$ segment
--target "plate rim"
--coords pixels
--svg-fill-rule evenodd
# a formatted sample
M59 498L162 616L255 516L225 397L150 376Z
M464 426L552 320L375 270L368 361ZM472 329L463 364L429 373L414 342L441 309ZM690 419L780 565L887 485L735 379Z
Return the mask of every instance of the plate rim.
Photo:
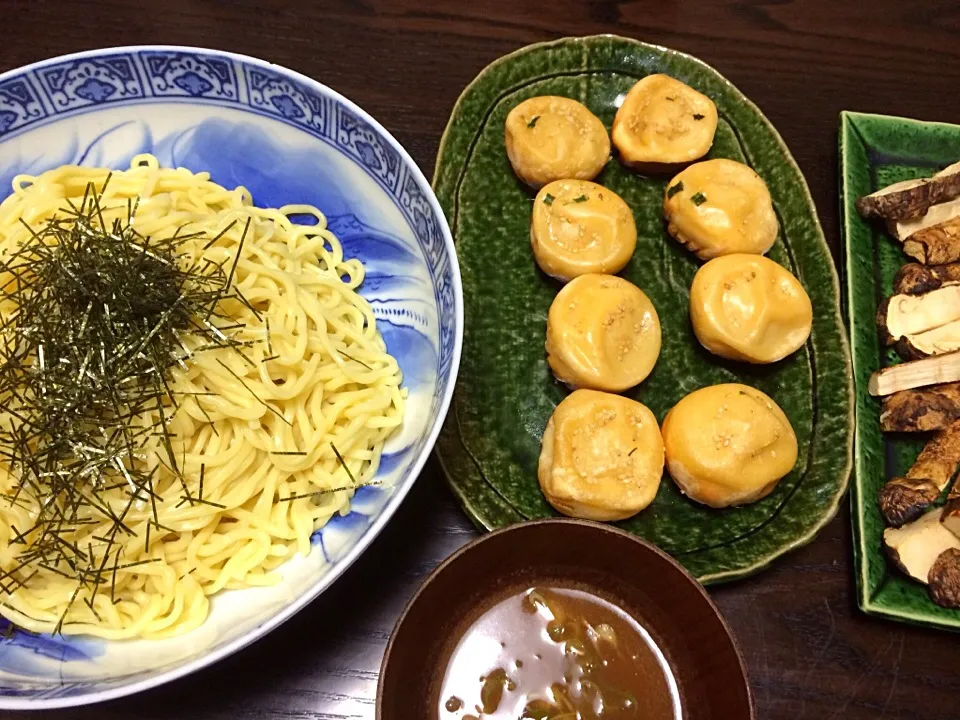
M820 532L837 517L841 503L849 488L854 464L855 394L851 348L842 308L843 296L838 268L822 227L806 178L779 132L757 105L720 72L696 56L671 48L612 33L581 36L570 36L529 44L497 58L483 68L459 95L452 109L439 144L432 183L436 192L440 183L442 160L456 123L468 96L486 75L502 64L533 51L569 44L583 45L602 40L611 40L632 45L642 51L652 50L683 59L710 72L742 98L745 105L757 115L783 151L787 163L802 180L803 200L815 222L819 242L829 261L830 280L837 300L833 308L832 316L840 337L840 350L843 358L846 383L846 399L845 466L836 472L838 480L836 490L818 521L804 534L796 537L748 565L736 569L703 574L696 579L704 585L722 583L748 577L769 568L776 559L813 541ZM444 439L440 437L435 452L445 479L465 513L480 530L491 531L498 528L465 500L444 460ZM447 419L456 415L455 403Z
M851 483L851 501L850 505L857 601L859 607L865 614L925 627L960 631L960 617L941 616L905 609L898 609L875 601L868 586L869 569L879 560L883 565L885 574L889 574L890 568L878 549L868 547L864 532L865 504L862 464L864 441L860 433L855 432L855 465ZM847 132L869 149L857 125L859 119L914 126L920 129L935 127L950 128L960 134L960 125L939 121L927 121L895 115L844 110L839 113L839 163L839 203L847 299L847 319L850 329L851 359L855 361L857 354L856 334L853 330L856 319L851 301L854 291L853 275L849 270L854 259L852 254L851 229L854 223L863 223L854 205L856 198L849 195L847 179L850 172L856 170L848 156ZM867 390L854 387L858 394ZM859 426L859 416L854 421Z
M460 269L451 230L432 185L406 149L380 122L350 99L327 85L285 66L240 53L188 45L158 44L139 44L94 48L44 59L0 73L0 82L71 60L90 59L117 53L178 52L217 57L280 73L341 105L369 124L393 149L421 188L438 222L450 265L454 313L454 339L447 385L438 405L436 416L426 432L426 442L411 466L405 483L396 485L393 493L356 543L347 552L320 575L309 589L280 611L221 647L150 677L107 689L60 697L40 698L0 696L0 709L19 710L39 710L83 706L132 695L189 675L231 655L259 640L305 608L345 573L381 533L411 490L432 453L450 407L459 371L463 341L464 310Z

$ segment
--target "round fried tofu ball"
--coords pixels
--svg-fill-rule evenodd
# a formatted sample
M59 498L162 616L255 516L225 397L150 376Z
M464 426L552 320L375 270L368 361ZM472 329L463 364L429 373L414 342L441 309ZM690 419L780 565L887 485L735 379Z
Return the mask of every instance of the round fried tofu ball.
M533 188L539 188L552 181L562 179L592 179L600 173L610 156L610 141L604 124L581 103L568 98L556 96L541 96L528 99L511 110L505 122L505 145L510 162L519 179Z
M531 243L536 262L546 274L564 281L589 273L616 273L626 265L635 250L637 236L636 227L631 209L616 193L589 181L564 179L552 182L542 188L535 199L531 225Z
M739 253L765 254L777 238L778 224L768 188L762 179L748 166L729 159L716 159L694 164L680 173L669 183L665 194L664 209L670 234L703 260L725 255Z
M572 280L555 297L548 314L546 346L548 363L558 379L572 387L618 392L637 385L649 375L659 355L661 344L661 328L657 313L649 298L638 288L624 279L611 275L587 274Z
M656 495L662 476L664 460L664 448L656 418L646 406L625 397L588 390L577 390L562 401L556 408L545 429L538 468L539 483L548 502L561 513L574 517L600 521L622 520L649 506Z
M693 330L704 348L721 357L755 363L770 363L778 361L799 349L810 335L813 315L810 298L796 277L780 265L762 255L736 254L713 259L699 269L691 286L689 307Z
M623 162L636 168L655 171L666 169L673 164L688 163L698 159L708 152L713 142L718 123L718 114L715 104L709 98L674 78L661 74L653 74L638 81L625 97L615 117L612 132L613 141Z
M756 389L741 384L723 384L703 388L688 395L668 412L662 427L668 472L681 490L693 500L715 508L751 503L769 495L780 479L790 472L796 464L798 453L797 438L785 414L770 397Z

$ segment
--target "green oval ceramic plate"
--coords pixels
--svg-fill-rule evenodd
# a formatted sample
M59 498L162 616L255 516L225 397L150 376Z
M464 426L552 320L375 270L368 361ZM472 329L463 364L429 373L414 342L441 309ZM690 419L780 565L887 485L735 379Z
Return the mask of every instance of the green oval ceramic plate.
M809 342L789 359L768 367L725 362L705 351L693 336L688 317L688 289L699 263L665 233L661 202L668 177L644 177L611 160L597 181L618 193L633 208L638 232L637 250L622 275L644 290L656 305L663 331L662 353L651 376L628 394L650 407L660 420L686 394L705 385L739 381L771 394L788 415L799 439L800 457L796 467L765 500L742 508L715 511L686 499L666 477L652 506L619 526L666 549L703 582L725 581L757 571L783 553L808 541L834 516L847 484L851 462L853 404L849 351L840 313L838 278L802 174L774 128L748 99L709 66L685 54L619 37L601 36L567 39L526 47L489 65L462 94L453 111L438 154L434 186L453 229L464 284L465 326L463 357L454 402L437 446L445 474L466 511L480 527L488 529L555 514L540 492L536 472L542 432L553 409L568 391L552 377L545 358L544 343L547 311L560 286L539 271L530 251L529 230L533 194L515 179L504 150L504 121L511 107L536 95L563 95L582 101L610 128L619 100L639 78L659 71L677 78L713 98L721 118L710 157L727 157L750 164L768 184L780 222L780 235L769 256L799 277L814 302L814 326Z

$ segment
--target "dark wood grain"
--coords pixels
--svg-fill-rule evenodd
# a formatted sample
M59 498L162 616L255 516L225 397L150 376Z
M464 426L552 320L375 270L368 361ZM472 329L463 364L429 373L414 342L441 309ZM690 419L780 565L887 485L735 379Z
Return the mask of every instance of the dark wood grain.
M462 87L491 60L524 44L566 35L613 32L680 49L711 63L760 106L784 137L806 175L832 248L838 250L836 155L838 113L842 109L903 114L924 119L960 122L960 5L955 0L843 2L832 0L748 0L722 4L701 0L634 2L579 2L575 0L433 2L192 0L134 3L119 0L1 0L0 71L63 53L108 45L166 43L214 47L253 55L296 69L348 95L384 123L429 174L447 116ZM431 463L387 530L332 589L281 628L239 654L193 676L139 696L92 708L43 714L60 720L110 718L253 720L269 718L372 718L378 666L392 625L419 582L443 558L475 535ZM909 718L944 720L960 717L960 637L868 618L857 611L853 598L849 510L846 506L813 544L791 554L762 575L712 591L743 646L760 718L802 720Z

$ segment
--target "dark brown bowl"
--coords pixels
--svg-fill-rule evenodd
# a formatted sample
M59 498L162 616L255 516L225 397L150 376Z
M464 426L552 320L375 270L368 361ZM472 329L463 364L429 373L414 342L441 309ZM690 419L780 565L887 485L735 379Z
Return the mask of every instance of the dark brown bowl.
M582 586L618 605L643 623L665 655L677 680L684 720L746 720L756 717L743 661L730 630L704 589L675 561L653 545L611 527L590 522L564 519L551 519L512 526L481 537L452 555L427 579L405 609L394 630L382 664L377 697L377 720L437 720L438 687L450 655L466 628L500 596L536 585Z

